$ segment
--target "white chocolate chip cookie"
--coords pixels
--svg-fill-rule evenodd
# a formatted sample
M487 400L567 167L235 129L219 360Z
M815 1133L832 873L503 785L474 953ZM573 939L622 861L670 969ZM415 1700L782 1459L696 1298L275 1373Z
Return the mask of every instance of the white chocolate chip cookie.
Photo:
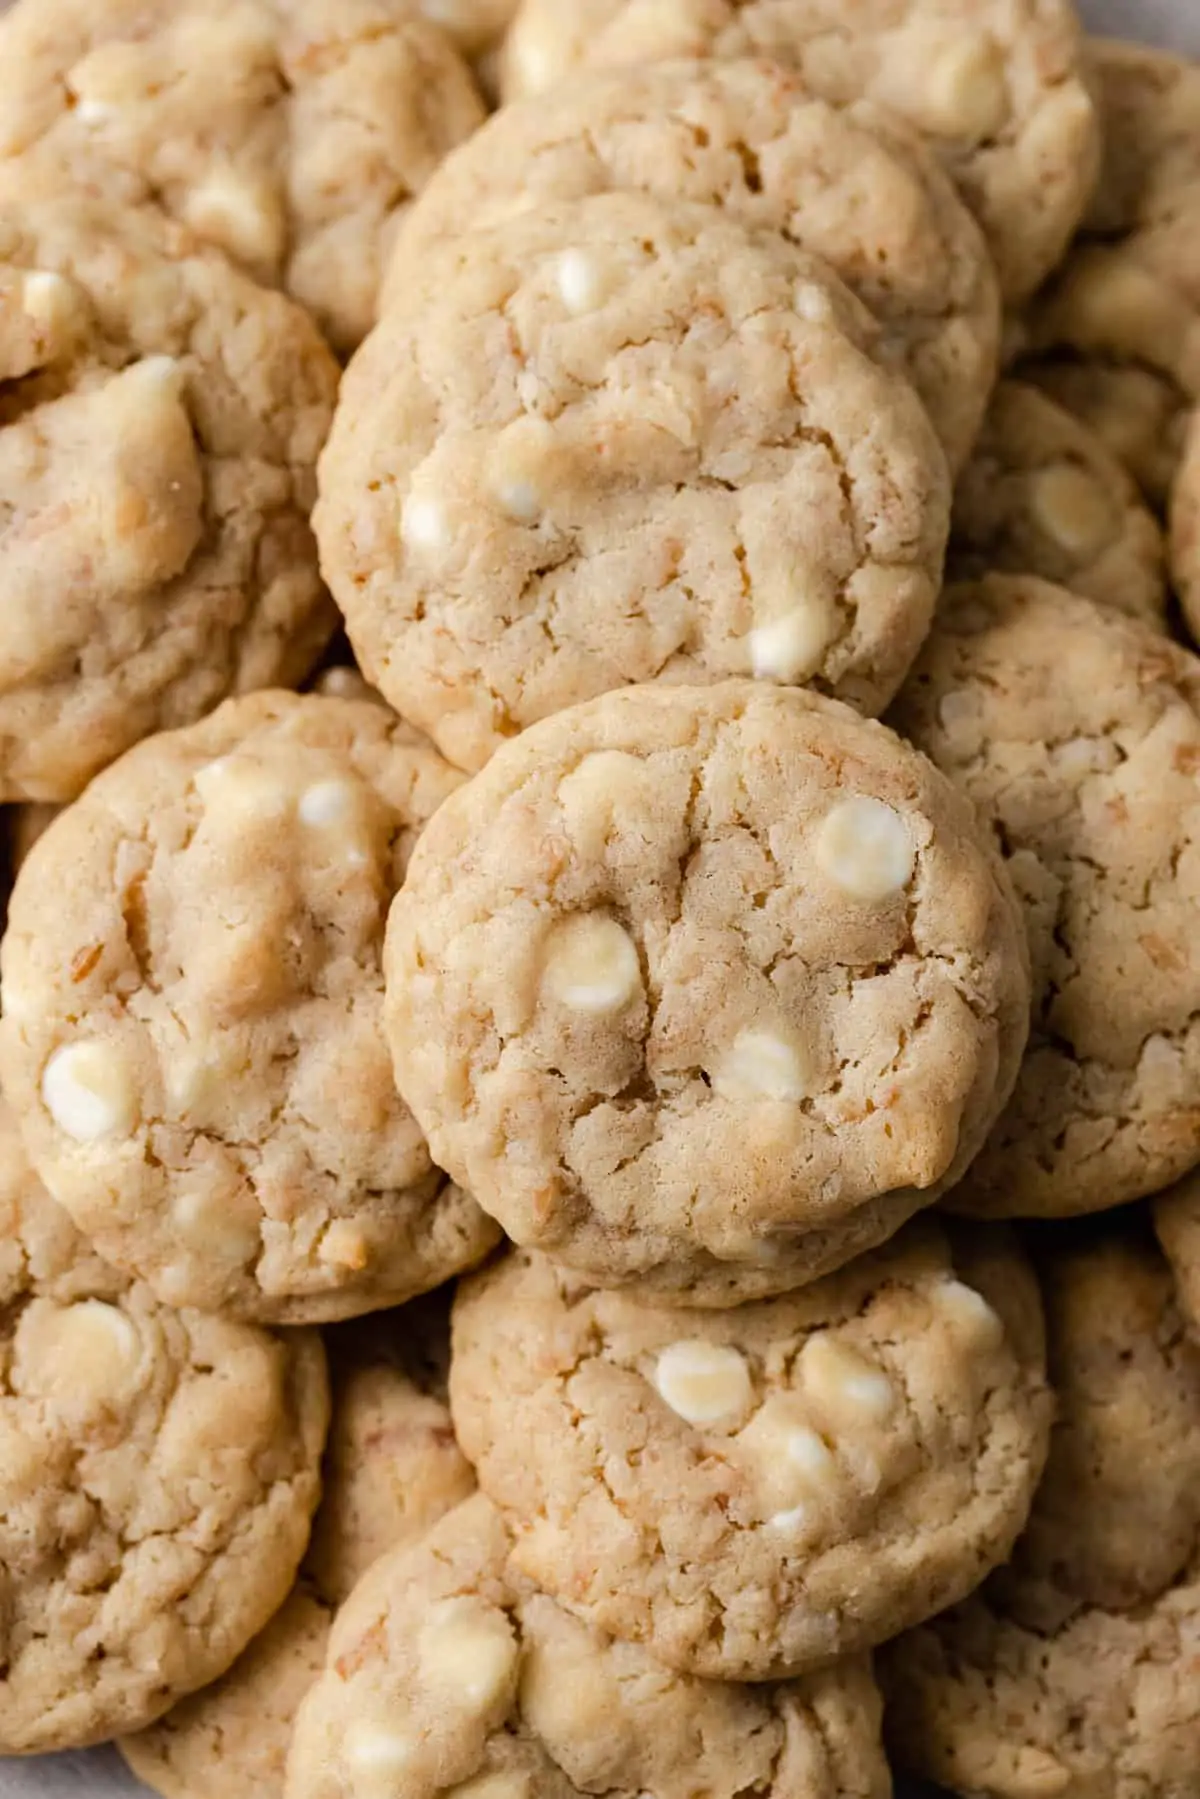
M333 630L334 614L319 578L309 521L315 462L332 414L338 367L302 310L258 286L157 211L102 201L50 169L0 163L0 578L5 624L0 638L0 800L71 800L95 772L150 732L196 719L228 694L304 678Z
M459 779L424 739L376 703L266 692L229 703L199 725L146 742L98 780L39 840L17 878L4 947L4 1077L31 1154L55 1196L106 1258L147 1280L163 1300L268 1322L324 1321L393 1304L433 1286L486 1253L498 1234L470 1199L433 1166L421 1131L395 1092L384 1033L381 959L385 917L419 827Z
M668 1665L722 1680L779 1678L866 1649L967 1594L1005 1556L1024 1523L1045 1456L1048 1422L1036 1287L1008 1240L983 1232L954 1246L924 1221L826 1281L770 1301L700 1315L588 1288L543 1256L519 1250L461 1286L455 1306L451 1401L457 1431L483 1490L503 1511L515 1535L514 1565L586 1622L641 1645Z
M123 200L149 200L265 284L281 286L313 312L337 348L349 351L370 329L386 247L401 212L446 153L480 124L486 113L469 71L449 39L413 0L21 0L0 24L0 155L18 163L32 150L63 168L63 180L99 185Z
M910 384L883 362L878 327L821 261L710 206L618 191L547 206L436 247L350 367L323 464L316 522L325 566L365 674L461 767L476 768L509 736L566 706L629 683L750 675L785 684L811 684L876 712L900 682L929 626L949 518L946 460Z
M1172 489L1170 505L1170 551L1172 579L1187 624L1196 643L1200 645L1200 409L1192 415L1190 429Z
M1195 1667L1200 1644L1200 1349L1184 1336L1168 1272L1147 1242L1109 1233L1039 1256L1046 1302L1050 1371L1059 1410L1046 1476L1013 1563L966 1603L889 1646L881 1658L891 1749L901 1768L984 1799L1144 1799L1147 1794L1190 1796L1200 1764L1200 1717L1195 1700Z
M883 109L863 100L838 107L812 97L796 76L771 61L742 59L587 71L556 89L505 108L440 168L410 212L398 237L391 278L399 302L428 245L472 225L494 223L553 202L614 190L649 191L667 200L707 201L754 225L779 230L800 248L822 257L880 320L883 352L915 383L953 467L961 467L980 426L998 355L1000 296L981 234L920 137Z
M509 1563L509 1540L498 1513L478 1496L442 1520L419 1544L388 1556L370 1571L335 1622L326 1669L301 1710L289 1764L287 1799L423 1799L452 1793L478 1799L571 1799L601 1792L613 1799L736 1799L751 1792L763 1799L890 1799L890 1781L880 1746L878 1698L867 1659L849 1660L788 1683L745 1687L692 1679L659 1666L643 1650L589 1627L524 1580Z
M323 1668L333 1615L365 1571L385 1552L420 1539L437 1520L472 1493L475 1478L456 1444L445 1401L427 1390L407 1351L408 1309L328 1333L333 1381L333 1417L325 1464L322 1502L299 1582L283 1608L221 1681L177 1706L149 1730L122 1740L121 1751L135 1774L167 1799L210 1799L214 1792L228 1791L243 1799L282 1799L285 1767L296 1711Z
M147 1725L185 1695L221 1676L284 1600L307 1542L328 1415L324 1354L314 1334L276 1336L249 1326L159 1305L144 1285L101 1299L28 1295L5 1306L0 1334L0 1646L0 1755L78 1747Z
M1187 401L1173 382L1147 368L1128 363L1048 358L1021 364L1018 372L1023 382L1037 386L1097 437L1133 478L1156 513L1164 512L1181 454L1187 416Z
M670 57L762 55L795 68L814 92L837 102L868 96L894 108L931 141L989 237L1007 300L1016 305L1034 291L1063 253L1091 193L1100 150L1095 108L1080 67L1081 33L1070 0L858 0L849 8L840 0L572 0L524 0L505 47L506 97L548 89L579 63L631 64Z
M1152 1193L1186 1173L1200 1158L1200 964L1195 953L1196 901L1200 880L1200 662L1150 627L1030 577L997 577L947 590L936 629L893 714L893 722L965 788L996 835L1026 909L1034 976L1034 1030L1012 1102L950 1203L966 1211L1003 1216L1065 1215L1100 1210Z
M700 690L655 686L610 695L534 727L447 802L418 846L390 918L385 957L388 1029L400 1088L428 1133L436 1157L518 1241L543 1248L600 1284L632 1283L690 1304L718 1306L794 1287L882 1240L967 1170L1014 1078L1029 1020L1024 938L1015 901L961 796L894 736L836 703L803 693L738 681Z
M956 487L949 563L957 579L976 577L994 570L1037 575L1164 629L1166 608L1165 555L1162 530L1142 499L1132 478L1094 434L1040 391L1018 380L1005 380L996 388L981 438Z

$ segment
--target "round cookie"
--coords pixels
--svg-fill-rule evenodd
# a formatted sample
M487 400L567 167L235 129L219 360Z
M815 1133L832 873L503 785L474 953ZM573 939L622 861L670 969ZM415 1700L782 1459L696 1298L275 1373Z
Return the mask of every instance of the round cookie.
M427 1132L435 1156L519 1242L545 1249L600 1285L628 1284L693 1305L719 1306L786 1290L836 1267L885 1238L965 1173L1012 1086L1028 1027L1027 951L1016 901L962 796L896 737L836 703L797 691L737 681L701 690L655 686L609 695L534 727L447 802L422 839L391 913L385 950L386 1018L399 1086Z
M784 683L812 683L870 712L883 708L925 637L940 575L950 505L945 458L909 382L879 362L879 329L822 262L709 206L615 192L546 207L431 250L403 307L393 307L351 365L320 472L321 499L314 517L325 567L365 675L461 767L478 768L507 737L564 707L628 683L751 675Z
M267 692L230 702L196 726L140 744L56 820L21 867L3 949L5 1082L31 1155L55 1196L106 1259L145 1279L162 1299L262 1322L317 1322L380 1308L432 1287L483 1256L499 1236L493 1225L433 1164L419 1128L395 1091L383 1029L382 956L385 916L419 828L459 778L418 734L376 703Z
M1141 499L1134 482L1097 437L1035 387L1007 379L996 388L980 440L956 487L949 564L955 579L977 578L993 570L1037 575L1164 629L1166 609L1165 554L1162 530Z
M319 1460L329 1412L324 1357L318 1338L305 1332L281 1336L200 1313L163 1308L141 1284L92 1298L52 1297L34 1289L7 1301L0 1330L0 1595L5 1677L0 1686L0 1753L7 1755L80 1747L150 1724L178 1699L221 1676L285 1599L306 1543L319 1492Z
M990 1235L954 1245L925 1221L819 1284L764 1302L700 1315L586 1287L541 1254L518 1251L462 1286L455 1304L451 1399L458 1436L486 1494L502 1509L514 1533L516 1566L586 1622L641 1644L666 1664L717 1679L772 1679L868 1648L964 1596L1005 1556L1025 1522L1044 1459L1048 1424L1036 1287L1007 1239Z
M242 1799L282 1799L287 1755L298 1706L323 1668L333 1615L365 1571L386 1551L421 1538L438 1519L473 1492L474 1478L456 1443L445 1402L426 1391L406 1352L407 1315L403 1312L329 1335L333 1381L333 1421L325 1462L323 1499L300 1580L286 1604L221 1682L182 1703L151 1729L121 1740L121 1752L137 1777L168 1799L208 1799L216 1791L232 1791Z
M1089 198L1097 171L1100 137L1092 99L1081 69L1081 32L1070 0L861 0L850 11L838 0L574 0L524 0L505 45L505 97L547 89L578 63L629 64L675 56L766 56L796 68L813 91L838 102L865 96L891 106L929 138L988 236L1007 302L1016 306L1036 289L1061 257Z
M486 112L468 69L450 41L410 0L21 0L0 23L0 154L18 164L33 150L63 170L63 180L99 184L124 201L150 200L261 281L286 290L312 311L337 348L348 351L370 330L387 245L402 211L445 154L481 124Z
M879 1742L879 1700L867 1659L847 1661L785 1684L742 1687L687 1678L656 1665L643 1650L587 1626L513 1572L502 1519L478 1495L447 1516L417 1545L384 1558L358 1588L335 1622L326 1669L300 1711L289 1765L287 1799L372 1799L386 1778L389 1799L431 1799L435 1792L464 1790L494 1799L568 1799L597 1791L621 1799L652 1793L659 1799L734 1799L751 1792L765 1799L890 1799L890 1780Z
M1153 1221L1159 1243L1169 1262L1175 1280L1178 1302L1194 1335L1200 1338L1200 1172L1195 1172L1155 1198L1153 1205Z
M1183 454L1172 489L1170 511L1170 552L1172 579L1187 624L1193 638L1200 644L1200 408L1193 414Z
M157 211L112 205L46 169L0 163L0 520L0 580L6 601L0 655L0 800L69 801L96 771L153 730L189 723L230 693L303 679L332 632L335 616L322 586L309 524L316 456L330 424L338 367L308 317L288 300L260 288Z
M1080 360L1145 368L1192 401L1200 399L1200 304L1157 270L1146 265L1135 244L1082 239L1051 284L1031 308L1023 325L1023 347L1033 356L1068 354Z
M472 226L597 192L629 190L713 204L755 226L779 230L800 248L823 257L883 325L882 351L915 383L953 468L961 467L978 433L998 362L999 294L985 243L950 183L918 136L883 109L864 101L835 106L811 97L796 76L771 61L743 60L651 64L641 68L586 71L559 88L505 108L441 167L410 212L396 242L389 281L398 300L430 244Z
M1027 911L1035 993L1033 1034L1012 1102L950 1203L973 1214L1056 1217L1100 1210L1152 1193L1185 1173L1200 1157L1200 966L1194 952L1196 895L1200 886L1200 663L1152 628L1030 577L994 577L947 591L938 625L893 714L893 723L963 786L995 833Z
M1174 1305L1169 1274L1148 1244L1107 1236L1056 1254L1042 1251L1051 1369L1059 1410L1047 1473L1011 1570L1001 1572L967 1603L888 1647L881 1659L893 1759L912 1772L983 1799L1144 1799L1145 1794L1193 1795L1200 1761L1200 1719L1195 1702L1194 1673L1200 1637L1200 1350L1186 1339Z
M1187 413L1186 401L1175 384L1150 370L1126 364L1048 358L1019 365L1020 380L1041 389L1092 433L1131 475L1155 512L1163 513L1180 458Z

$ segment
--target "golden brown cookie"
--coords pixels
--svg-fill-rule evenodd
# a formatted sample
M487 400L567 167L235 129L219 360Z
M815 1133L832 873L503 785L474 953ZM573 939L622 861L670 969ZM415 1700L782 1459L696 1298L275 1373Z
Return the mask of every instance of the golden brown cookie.
M1028 298L1059 260L1089 199L1097 172L1100 136L1093 101L1081 65L1081 35L1074 7L1066 0L861 0L848 8L838 0L572 0L524 0L505 45L505 97L545 90L581 63L633 64L672 56L768 56L797 69L814 92L838 102L867 96L892 107L928 137L985 229L1009 304Z
M222 1680L174 1708L153 1728L122 1740L121 1751L137 1777L168 1799L208 1799L216 1791L236 1792L239 1799L282 1799L287 1756L297 1709L323 1667L332 1618L361 1576L384 1552L419 1540L438 1519L472 1493L475 1479L456 1444L446 1404L430 1389L419 1334L427 1325L417 1306L415 1322L405 1310L328 1332L333 1382L333 1418L324 1467L324 1494L299 1582L280 1612Z
M975 578L992 571L1032 574L1057 582L1075 592L1165 629L1166 598L1164 535L1129 474L1087 427L1033 386L1008 378L996 388L979 442L956 487L949 561L955 579Z
M31 1153L52 1191L105 1257L149 1282L162 1299L263 1322L317 1322L378 1309L434 1286L487 1253L499 1232L432 1163L422 1132L395 1092L383 1026L382 957L385 917L421 825L460 780L426 740L377 703L269 692L229 703L198 725L139 745L52 824L23 865L13 894L4 949L4 1078Z
M650 1792L658 1799L734 1799L751 1792L765 1799L890 1799L890 1779L880 1747L878 1698L868 1661L855 1658L787 1683L744 1687L689 1678L657 1666L643 1650L590 1628L530 1586L508 1563L508 1538L497 1512L478 1496L443 1519L422 1542L386 1557L365 1578L335 1622L326 1669L300 1712L289 1767L286 1799L432 1799L435 1792L462 1791L495 1799L574 1799L588 1792L633 1799Z
M964 1596L1006 1555L1024 1523L1045 1456L1048 1423L1039 1309L1033 1279L1006 1238L982 1231L953 1241L925 1220L827 1280L770 1301L701 1315L587 1287L540 1255L517 1251L461 1286L455 1306L450 1400L461 1444L514 1533L516 1566L586 1622L644 1646L664 1663L716 1679L775 1679L869 1647Z
M18 162L32 150L63 168L63 180L102 186L120 200L151 201L265 284L281 286L313 312L337 348L350 351L373 323L377 287L391 233L406 206L445 154L481 124L485 109L466 66L449 39L412 0L20 0L0 25L0 154Z
M995 834L1027 911L1035 994L1033 1032L1013 1097L983 1152L950 1199L956 1209L994 1216L1058 1216L1099 1210L1150 1194L1181 1176L1200 1158L1200 963L1195 954L1195 899L1200 883L1200 662L1150 627L1030 577L998 576L947 590L938 624L893 714L893 722L966 790Z
M435 1156L519 1242L542 1248L600 1285L629 1285L688 1305L719 1306L786 1290L836 1267L886 1237L965 1173L1011 1088L1029 1023L1026 949L1017 903L962 796L895 736L832 701L767 685L737 681L699 690L658 685L614 693L533 727L445 804L417 848L390 917L385 955L387 1025L399 1085L427 1133Z
M996 1574L976 1597L890 1646L881 1657L892 1752L900 1767L981 1799L1142 1799L1150 1793L1184 1799L1195 1792L1200 1756L1200 1716L1195 1703L1195 1671L1200 1642L1200 1348L1186 1339L1173 1299L1169 1273L1146 1240L1109 1232L1057 1252L1043 1245L1038 1255L1046 1301L1051 1374L1059 1409L1046 1477L1011 1568Z
M93 774L146 734L197 719L228 694L304 678L331 634L335 615L320 581L308 517L314 497L314 465L332 415L338 367L302 309L260 287L159 212L105 201L51 170L0 163L0 577L5 626L0 637L0 800L71 800Z
M440 168L408 215L398 236L389 281L399 304L429 245L480 223L496 223L547 204L600 192L629 190L713 204L753 225L778 230L802 249L823 257L882 324L882 351L917 386L953 468L961 467L978 432L998 361L999 293L985 242L948 179L917 134L884 109L864 100L835 106L813 97L795 74L768 60L650 63L642 68L585 70L558 88L506 107Z

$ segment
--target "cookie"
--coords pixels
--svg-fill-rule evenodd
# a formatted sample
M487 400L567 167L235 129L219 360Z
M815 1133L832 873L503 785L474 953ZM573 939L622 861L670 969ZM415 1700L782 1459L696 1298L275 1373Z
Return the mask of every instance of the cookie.
M1172 490L1170 512L1170 552L1172 579L1187 624L1194 639L1200 644L1200 409L1194 414Z
M487 1253L499 1232L433 1164L420 1129L395 1092L383 1028L381 956L386 912L421 824L459 780L429 744L379 704L269 692L230 702L198 725L140 744L55 821L25 861L14 889L4 947L4 1082L34 1160L52 1192L105 1258L148 1281L161 1299L256 1321L317 1322L378 1309L434 1286Z
M144 1284L111 1291L106 1298L53 1296L34 1267L34 1286L6 1301L0 1327L0 1613L5 1679L0 1685L0 1754L12 1755L79 1747L148 1725L186 1694L220 1677L284 1601L304 1550L319 1492L319 1460L329 1412L324 1357L318 1338L303 1332L278 1337L250 1326L159 1305Z
M1057 1217L1108 1208L1153 1192L1183 1175L1200 1157L1200 966L1194 953L1195 900L1200 878L1200 663L1150 627L1029 577L998 576L947 591L939 623L893 714L892 721L967 791L994 832L1027 911L1035 992L1033 1034L1012 1102L950 1203L973 1214Z
M1200 1338L1200 1173L1193 1173L1155 1199L1153 1206L1154 1225L1160 1245L1168 1260L1174 1277L1179 1305L1193 1334Z
M419 1540L438 1519L471 1494L475 1480L455 1441L446 1406L412 1377L405 1352L406 1314L402 1312L329 1335L334 1406L321 1506L301 1578L286 1604L223 1680L179 1705L150 1730L121 1740L121 1751L136 1776L167 1799L208 1799L217 1791L237 1792L239 1799L282 1799L286 1761L297 1709L322 1670L334 1612L348 1597L359 1577L388 1549Z
M928 628L949 520L946 460L911 386L879 361L879 328L825 266L770 231L750 228L708 206L618 192L545 207L431 250L404 304L387 315L351 366L321 469L316 525L325 568L365 675L460 767L477 769L507 737L566 706L632 682L718 679L735 673L826 688L865 711L880 710L901 680Z
M1012 1569L996 1575L982 1593L885 1650L881 1661L892 1750L898 1765L957 1790L991 1799L1090 1799L1192 1794L1200 1761L1200 1719L1195 1702L1194 1673L1200 1638L1200 1351L1183 1333L1166 1269L1149 1245L1106 1235L1100 1241L1042 1258L1052 1370L1059 1408L1047 1473Z
M820 1283L772 1300L702 1315L588 1287L538 1253L518 1251L462 1285L455 1305L451 1397L458 1437L481 1483L514 1529L516 1566L586 1622L643 1645L664 1663L716 1679L772 1679L868 1648L967 1594L1005 1556L1025 1522L1046 1451L1047 1419L1036 1286L1005 1237L951 1244L923 1220L891 1243Z
M867 97L891 106L927 137L985 229L1008 303L1019 304L1037 288L1061 257L1089 198L1098 169L1099 133L1094 104L1080 67L1081 34L1073 6L1062 0L860 0L849 15L840 0L574 0L524 0L505 47L505 90L507 98L548 88L579 63L631 64L675 56L766 56L796 68L813 91L837 103Z
M449 38L408 0L20 0L0 26L0 154L19 163L31 150L54 160L69 180L100 184L123 200L150 200L266 285L282 286L312 312L337 348L350 351L371 327L385 250L402 211L445 154L481 124L486 111L468 69Z
M545 1249L599 1285L628 1284L696 1306L726 1305L795 1287L883 1240L966 1171L1011 1087L1029 1023L1024 936L1015 900L962 797L891 733L816 695L734 681L702 690L656 686L609 695L534 727L447 802L418 846L388 922L385 1015L399 1086L428 1134L434 1155L519 1242Z
M1036 575L1163 628L1167 606L1163 533L1140 496L1133 479L1092 432L1037 389L1017 380L1004 380L995 391L980 441L955 490L950 565L956 579L976 578L993 570Z
M435 174L401 228L391 266L391 287L399 301L430 244L479 223L495 224L524 211L598 192L633 190L712 204L756 226L778 230L799 247L824 258L882 324L884 354L915 383L953 467L961 467L978 433L998 361L999 297L991 262L978 229L920 138L883 109L864 101L835 106L811 97L796 76L770 61L653 63L642 68L585 71L561 87L503 109Z
M1131 475L1154 510L1162 513L1179 463L1186 420L1187 401L1173 382L1142 367L1119 363L1049 358L1020 365L1020 379L1041 389L1094 434Z
M1078 359L1143 367L1178 390L1185 400L1200 400L1200 305L1157 270L1146 266L1137 248L1126 241L1114 243L1082 239L1049 287L1030 309L1024 327L1024 348L1033 356L1068 354Z
M338 367L301 309L256 285L156 211L113 205L47 171L0 163L0 485L5 507L0 572L6 602L0 648L0 800L67 801L102 767L151 731L191 722L230 693L303 679L332 633L335 615L321 583L309 524L315 460L332 416Z
M362 1583L335 1623L326 1669L299 1714L289 1767L287 1799L367 1799L385 1789L393 1799L413 1799L464 1787L494 1799L523 1793L530 1799L567 1799L598 1791L622 1799L650 1792L662 1799L736 1799L747 1792L779 1799L890 1799L890 1781L879 1743L879 1703L868 1661L858 1658L783 1684L743 1687L692 1679L657 1666L642 1650L588 1627L511 1570L505 1526L486 1500L476 1496L447 1516L418 1545L388 1555Z

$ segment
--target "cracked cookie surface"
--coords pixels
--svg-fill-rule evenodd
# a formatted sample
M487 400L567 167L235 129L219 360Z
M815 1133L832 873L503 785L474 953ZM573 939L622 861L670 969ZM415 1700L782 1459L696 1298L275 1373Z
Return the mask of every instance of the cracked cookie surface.
M447 152L479 126L486 111L466 66L448 38L408 0L23 0L0 23L0 156L18 161L32 150L62 168L62 178L105 187L118 201L150 200L267 285L281 286L312 311L336 347L348 351L370 330L389 237L404 208Z
M383 1029L382 954L385 916L421 824L460 780L426 740L377 703L266 692L229 703L200 724L140 745L55 821L24 862L13 896L4 948L3 1061L27 1146L56 1197L105 1257L147 1280L164 1300L274 1323L324 1321L399 1303L482 1257L499 1234L472 1201L434 1167L419 1127L395 1091Z
M158 212L109 203L47 169L0 164L0 571L5 597L5 630L0 652L0 799L73 799L93 774L144 735L197 718L229 693L304 678L332 632L335 615L321 583L309 523L317 455L332 417L338 367L309 318L283 297L260 288Z
M981 436L955 490L949 565L956 580L995 572L1031 573L1165 629L1166 596L1164 535L1127 472L1095 434L1036 388L1016 380L1004 380L995 390Z
M797 69L813 91L836 101L866 96L891 106L928 137L986 231L1009 303L1026 299L1060 259L1091 193L1100 151L1095 109L1081 70L1081 33L1073 6L1060 0L861 0L850 10L836 0L581 0L524 0L505 47L505 97L549 88L580 62L630 64L674 56L767 56Z
M100 1297L76 1298L34 1266L25 1272L24 1292L7 1290L0 1337L0 1651L0 1752L18 1754L81 1747L151 1723L177 1699L219 1677L283 1602L303 1553L320 1488L319 1463L329 1415L324 1353L314 1334L276 1336L252 1327L159 1305L145 1286L99 1281ZM80 1273L60 1256L60 1269Z
M1006 1554L1025 1521L1044 1458L1048 1423L1036 1285L1005 1236L953 1242L924 1220L889 1244L818 1284L773 1300L703 1315L590 1289L537 1253L518 1251L461 1286L455 1305L451 1400L458 1437L486 1492L510 1520L520 1569L587 1622L639 1643L665 1663L717 1679L769 1679L868 1648L967 1594Z
M948 590L933 634L893 714L893 722L967 790L1000 843L1027 913L1035 999L1032 1037L1011 1103L950 1203L963 1211L1006 1216L1063 1215L1101 1210L1147 1195L1185 1174L1200 1155L1200 969L1194 953L1196 892L1200 889L1200 662L1150 627L1029 577L996 577Z
M1173 583L1188 627L1196 643L1200 645L1200 408L1192 416L1190 427L1172 489L1170 505L1170 557Z
M1147 1242L1106 1232L1100 1240L1038 1255L1047 1312L1050 1372L1059 1408L1045 1479L1013 1562L965 1604L892 1644L880 1655L891 1749L900 1766L951 1788L993 1799L1093 1799L1139 1799L1149 1791L1184 1799L1195 1792L1200 1740L1194 1685L1200 1627L1200 1349L1184 1335L1167 1270Z
M946 458L908 381L881 364L878 326L821 261L712 207L624 191L555 204L438 246L350 366L321 469L316 525L324 563L365 674L461 767L478 768L506 737L564 707L625 684L749 674L786 684L811 682L868 711L881 709L904 676L928 627L949 519Z
M216 1790L235 1790L242 1799L282 1799L287 1756L297 1709L323 1669L332 1619L363 1573L385 1552L417 1540L441 1517L473 1493L474 1476L457 1446L445 1400L436 1393L437 1374L426 1366L419 1335L424 1326L420 1305L392 1314L327 1333L333 1390L332 1424L324 1464L322 1502L297 1586L272 1621L220 1682L177 1706L149 1730L121 1740L120 1749L135 1774L167 1799L209 1799Z
M543 1248L601 1284L632 1284L697 1305L726 1305L811 1280L885 1238L966 1171L1012 1085L1029 1021L1026 952L1018 907L963 798L895 736L831 700L745 681L701 689L654 687L612 694L539 725L506 748L432 820L391 913L385 953L387 1027L400 1087L429 1135L434 1155L518 1241Z
M880 1747L878 1696L867 1659L853 1659L788 1683L743 1688L690 1678L656 1665L644 1651L585 1625L523 1579L509 1563L509 1540L498 1513L479 1495L443 1519L420 1544L378 1562L335 1621L327 1668L301 1711L289 1766L288 1799L374 1799L383 1769L393 1799L432 1799L435 1793L487 1794L490 1799L570 1799L590 1791L631 1799L650 1791L662 1799L687 1799L700 1791L714 1799L889 1799L890 1781Z
M393 259L391 283L399 299L427 246L470 225L493 224L541 206L594 193L629 190L712 204L754 226L778 230L802 249L822 257L881 322L884 354L915 383L953 468L961 466L979 429L999 355L999 295L986 245L948 179L917 135L883 109L862 100L835 106L810 95L797 76L769 60L667 62L631 69L584 70L561 87L505 108L439 169L404 222Z

